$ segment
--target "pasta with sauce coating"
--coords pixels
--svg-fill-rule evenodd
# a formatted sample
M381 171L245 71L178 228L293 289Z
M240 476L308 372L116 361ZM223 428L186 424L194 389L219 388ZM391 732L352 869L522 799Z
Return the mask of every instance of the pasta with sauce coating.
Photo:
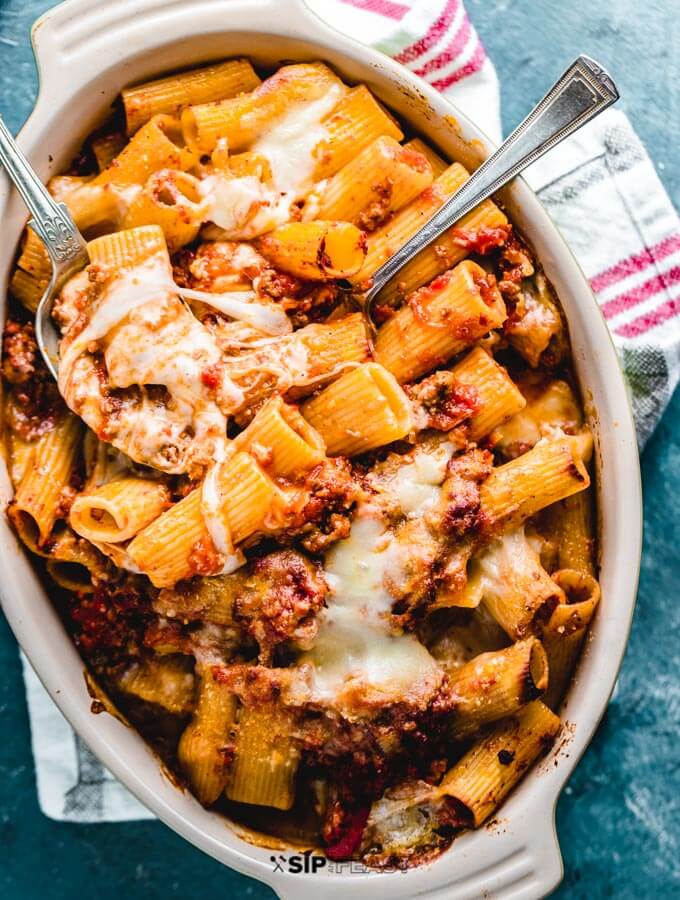
M3 339L3 438L15 495L7 515L58 598L60 615L97 681L204 805L285 842L295 834L335 859L359 859L369 866L412 866L441 852L461 828L482 825L560 729L557 715L599 601L594 514L596 458L569 359L568 335L557 298L501 206L488 199L414 258L378 298L376 336L353 305L378 267L466 181L468 171L409 133L365 84L348 85L324 62L290 63L272 73L235 58L123 88L128 140L117 112L89 139L75 175L56 175L48 186L89 240L90 264L65 284L54 304L54 323L61 331L57 386L72 412L65 413L40 357L31 317L16 302L35 309L52 267L34 231L25 231L11 279L10 320Z
M178 751L179 763L189 779L192 789L201 803L208 806L215 801L223 790L228 778L227 758L223 752L229 741L229 731L234 721L237 705L237 699L227 685L223 684L209 665L198 670L199 684L197 706L192 720L183 733L179 742Z
M480 266L470 261L465 261L435 280L431 284L410 296L405 304L379 328L375 343L375 357L402 382L411 381L443 363L492 329L500 326L507 315L500 293L486 281L486 274Z
M94 185L111 183L122 184L143 184L152 174L160 169L168 168L186 171L196 163L196 157L183 143L179 121L170 116L160 114L151 118L134 136L130 142L93 181Z
M304 417L317 429L324 439L329 455L355 455L406 437L413 427L409 401L393 375L377 363L366 363L343 375L313 398L305 403L302 410Z
M223 99L254 90L261 83L249 60L236 59L210 66L205 66L124 89L121 93L125 114L128 135L132 135L154 115L159 114L177 115L184 107Z
M362 264L365 254L363 233L351 223L316 221L312 223L292 223L283 225L258 240L258 250L275 266L298 277L313 280L324 280L347 277L357 272Z
M485 821L527 769L552 742L560 729L560 719L539 700L535 700L506 722L499 723L489 736L473 747L444 777L438 789L439 794L454 798L468 810L476 827Z
M124 478L119 480L111 481L93 491L79 494L73 502L70 512L70 522L75 532L90 540L116 543L128 540L159 516L170 503L169 493L165 485L157 480L134 478Z

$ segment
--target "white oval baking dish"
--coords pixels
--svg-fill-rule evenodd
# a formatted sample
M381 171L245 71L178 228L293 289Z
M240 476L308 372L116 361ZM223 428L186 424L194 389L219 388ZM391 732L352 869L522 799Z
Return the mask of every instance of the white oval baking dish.
M0 589L3 607L15 635L57 705L102 762L166 824L211 856L270 885L282 898L343 898L351 894L363 898L533 898L544 896L559 883L563 869L553 821L557 797L592 736L608 702L624 652L634 607L641 546L641 495L636 440L624 382L607 328L585 279L561 237L528 187L518 179L506 197L510 213L535 249L559 295L569 323L577 375L594 417L599 475L603 601L566 705L567 736L525 779L502 807L499 825L462 835L440 859L428 866L403 873L330 872L327 865L314 874L294 873L285 861L275 872L271 850L247 844L221 817L203 809L190 794L181 792L162 774L157 761L138 735L110 716L92 716L80 661L32 568L4 519L0 523ZM327 27L299 0L69 0L47 13L36 25L32 34L41 81L36 108L20 134L19 143L44 180L63 169L122 87L174 69L234 55L245 55L263 63L324 58L347 80L365 82L390 107L453 158L472 166L492 148L477 128L431 88L398 64ZM4 238L0 251L0 279L6 284L16 242L27 213L3 174L0 178L0 209ZM11 494L7 473L2 466L0 490L5 501Z

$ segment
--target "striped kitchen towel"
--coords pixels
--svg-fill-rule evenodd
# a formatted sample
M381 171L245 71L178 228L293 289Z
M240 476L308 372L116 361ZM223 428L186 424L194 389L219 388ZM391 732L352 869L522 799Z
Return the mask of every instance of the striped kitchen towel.
M640 447L644 446L670 399L680 374L680 222L651 162L625 115L616 109L610 109L526 171L525 176L564 235L589 280L607 320L629 384ZM468 16L462 0L306 0L319 16L341 31L358 38L371 34L371 44L396 59L444 94L496 141L500 140L499 91L495 71ZM546 85L561 73L557 70L546 69ZM565 69L571 59L560 61Z
M629 382L640 444L644 445L670 398L680 370L680 227L677 216L644 149L623 113L611 109L532 167L526 175L576 255L596 295L609 325ZM445 94L495 141L501 138L498 83L494 69L460 0L306 0L331 25L363 41L370 34L371 44L399 61ZM120 821L151 815L107 772L69 728L24 659L40 806L50 818L75 822ZM560 73L546 69L546 84Z

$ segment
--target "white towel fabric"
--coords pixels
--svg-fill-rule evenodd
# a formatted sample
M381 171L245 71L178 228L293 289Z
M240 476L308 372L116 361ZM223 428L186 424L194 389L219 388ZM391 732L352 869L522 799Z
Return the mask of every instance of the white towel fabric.
M21 658L28 705L39 804L43 813L54 820L82 823L135 820L153 818L152 814L109 773L72 729L53 702L37 677L23 652Z
M644 149L623 113L611 109L532 167L526 175L578 258L608 321L630 385L640 445L644 445L670 398L680 370L680 223ZM370 34L371 44L399 61L444 93L494 140L500 140L499 92L496 75L461 0L308 0L309 5L332 26L363 41ZM152 816L109 774L74 735L24 660L24 667L41 809L53 819L75 822L119 821Z

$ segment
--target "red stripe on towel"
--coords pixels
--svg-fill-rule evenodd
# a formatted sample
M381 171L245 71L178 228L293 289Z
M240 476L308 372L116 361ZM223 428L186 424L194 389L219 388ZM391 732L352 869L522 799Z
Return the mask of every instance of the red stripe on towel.
M400 21L409 12L410 7L392 0L341 0L341 2L359 9L366 10L396 21Z
M413 61L424 54L439 41L448 29L459 6L461 0L447 0L445 7L440 15L423 37L394 56L395 60L403 64Z
M615 333L623 337L631 338L636 337L672 318L680 313L680 296L669 300L654 310L641 316L627 324L616 329Z
M664 258L680 248L680 234L675 234L652 246L619 262L590 279L590 285L594 292L599 292L613 284L631 275L641 271L654 262Z
M463 22L451 41L442 53L435 57L419 69L415 70L415 74L422 77L433 71L438 70L455 61L463 50L469 39L472 30L469 18L465 15Z
M437 81L431 82L432 86L442 92L455 83L479 71L482 67L486 59L486 53L482 44L478 42L476 49L468 62L448 76Z
M637 305L674 284L680 283L680 267L676 266L665 273L657 275L640 285L619 295L603 304L601 308L605 318L609 319L630 308Z

